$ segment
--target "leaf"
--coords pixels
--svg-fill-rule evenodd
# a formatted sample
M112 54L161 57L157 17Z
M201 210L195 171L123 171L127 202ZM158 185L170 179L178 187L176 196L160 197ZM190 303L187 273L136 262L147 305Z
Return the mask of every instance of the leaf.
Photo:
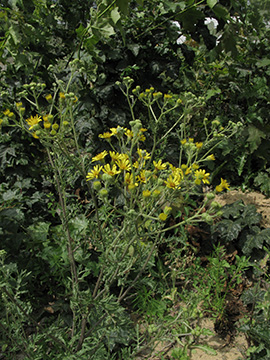
M270 59L268 58L264 58L259 60L256 62L257 67L265 67L270 66Z
M212 8L217 4L217 0L207 0L207 3L210 8Z
M215 89L209 89L206 93L206 100L210 99L212 97L221 93L221 89L217 88Z
M128 11L130 0L116 0L116 3L120 10L124 15L128 15Z
M50 223L46 222L39 222L37 223L32 225L27 228L27 231L29 235L34 242L41 243L45 243L47 239Z
M258 249L262 249L263 245L263 237L261 237L256 234L251 234L253 235L247 235L245 241L243 248L242 246L242 251L244 255L251 255L251 252L252 254L254 248Z
M251 153L258 149L258 148L261 143L261 139L265 139L266 138L266 134L262 131L260 130L256 127L252 125L249 125L248 128L248 132L249 136L247 140L249 142L250 148Z
M114 8L111 12L111 17L115 25L117 22L118 22L121 17L121 16L118 10L118 7Z
M218 3L219 4L217 4L212 8L215 14L218 18L223 18L221 19L227 20L230 16L228 11L225 7Z
M141 48L141 46L140 45L135 43L130 43L132 44L128 44L128 46L127 46L129 50L133 53L133 55L137 57Z
M193 348L199 349L205 352L210 355L217 355L217 352L211 347L207 345L197 345L193 346Z
M99 28L99 30L100 34L107 38L115 34L115 30L114 29L111 25L107 23L107 24Z

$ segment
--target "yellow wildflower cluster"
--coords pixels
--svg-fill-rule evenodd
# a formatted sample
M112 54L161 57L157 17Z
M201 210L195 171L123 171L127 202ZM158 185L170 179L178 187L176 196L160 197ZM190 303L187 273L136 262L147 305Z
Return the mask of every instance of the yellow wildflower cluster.
M188 189L195 189L197 185L210 184L210 174L203 169L195 162L189 165L183 164L178 167L168 162L163 162L161 159L157 160L152 160L151 154L139 146L139 140L145 130L139 126L139 122L134 125L131 129L119 127L109 129L111 130L98 136L106 140L115 137L119 140L126 136L126 144L122 147L123 142L119 141L121 151L117 152L110 141L109 143L113 149L112 151L105 150L92 157L91 162L96 163L86 176L87 181L93 180L93 186L95 190L100 191L106 189L106 197L109 192L109 187L113 184L121 189L125 192L125 196L129 196L137 199L144 207L149 209L162 199L171 202L177 189L184 192ZM217 192L230 188L226 180L221 179L221 184L215 188ZM165 221L171 211L164 210L159 214L157 219L161 221ZM202 147L202 143L195 143L192 138L183 143L193 143L198 150ZM137 141L128 147L130 140L134 141L135 125L139 130L137 133ZM214 154L207 157L214 161ZM101 189L101 183L103 183L103 189ZM106 198L103 195L102 199Z
M110 141L111 137L115 136L119 138L122 137L123 133L127 138L129 140L130 140L134 138L134 133L132 130L119 126L116 128L110 128L110 132L104 132L103 134L99 134L99 137L104 139ZM143 133L148 130L144 128L140 128L138 134L137 134L139 142L140 141L145 141L146 138L145 137Z

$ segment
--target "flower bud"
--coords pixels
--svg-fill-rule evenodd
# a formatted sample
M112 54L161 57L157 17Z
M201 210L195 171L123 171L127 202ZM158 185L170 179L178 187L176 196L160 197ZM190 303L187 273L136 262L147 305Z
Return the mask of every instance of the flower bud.
M99 196L103 199L107 198L108 194L108 190L104 188L100 190L98 194L99 194Z

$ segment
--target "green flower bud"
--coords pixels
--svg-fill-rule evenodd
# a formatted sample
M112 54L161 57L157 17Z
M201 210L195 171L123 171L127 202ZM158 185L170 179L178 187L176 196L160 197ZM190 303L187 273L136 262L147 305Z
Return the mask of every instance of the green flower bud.
M206 199L209 200L211 200L215 198L215 194L213 193L207 193L206 195Z
M55 124L52 125L53 130L58 130L59 126L59 125L55 123Z
M217 210L223 207L222 206L222 205L216 201L212 201L211 206L211 208Z
M202 215L201 213L201 219L206 222L206 223L211 224L213 223L213 219L212 216L207 213L203 213Z
M93 188L97 191L99 191L101 188L101 182L99 181L94 181L93 184Z
M130 244L128 251L130 257L133 257L134 253L134 247L131 245Z
M54 130L51 130L50 134L53 136L54 136L58 133Z
M108 190L104 188L99 191L99 196L104 199L105 198L107 198L108 194Z

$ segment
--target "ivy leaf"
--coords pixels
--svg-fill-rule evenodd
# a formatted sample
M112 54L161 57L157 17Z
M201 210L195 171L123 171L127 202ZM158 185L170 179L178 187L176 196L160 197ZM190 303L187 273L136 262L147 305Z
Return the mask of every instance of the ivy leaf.
M223 18L221 19L227 20L230 16L228 11L225 7L220 4L216 4L213 8L213 10L215 14L218 18ZM208 2L207 0L207 4L209 2L214 2L213 0L209 0Z
M212 97L221 93L221 89L217 88L215 89L209 89L206 93L206 100L210 99Z
M217 0L207 0L207 3L210 8L212 8L217 4Z
M128 11L130 0L117 0L116 3L120 10L124 15L128 15Z
M118 22L121 17L121 16L118 10L118 7L114 8L111 12L111 17L115 25L117 22Z
M249 125L248 130L249 137L248 137L247 141L249 142L251 154L252 153L258 148L261 143L261 139L265 139L266 138L266 134L264 132L260 130L256 127L252 125Z
M270 65L270 59L268 58L264 58L259 60L256 62L257 67L266 67Z

